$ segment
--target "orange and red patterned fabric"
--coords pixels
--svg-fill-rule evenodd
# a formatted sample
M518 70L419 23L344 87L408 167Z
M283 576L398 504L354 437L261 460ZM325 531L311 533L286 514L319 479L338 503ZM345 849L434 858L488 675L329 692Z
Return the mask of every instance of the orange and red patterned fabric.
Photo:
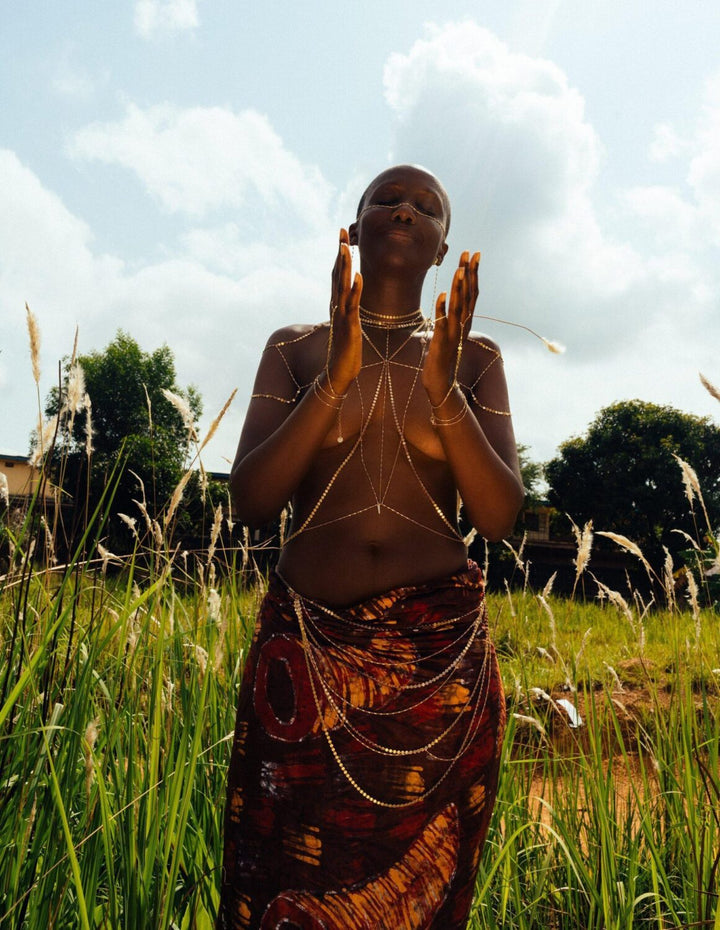
M275 574L259 614L242 682L229 774L222 892L218 927L222 930L431 930L460 930L466 926L479 860L495 796L506 710L497 663L488 634L481 572L472 562L468 570L427 585L403 587L346 610L332 610L294 594Z

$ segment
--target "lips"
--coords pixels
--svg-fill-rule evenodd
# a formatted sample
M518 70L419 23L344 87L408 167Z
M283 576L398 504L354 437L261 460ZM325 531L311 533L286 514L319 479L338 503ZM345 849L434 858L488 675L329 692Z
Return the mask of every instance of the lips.
M401 241L408 241L414 242L416 238L414 234L408 230L397 227L390 227L385 233L386 236Z

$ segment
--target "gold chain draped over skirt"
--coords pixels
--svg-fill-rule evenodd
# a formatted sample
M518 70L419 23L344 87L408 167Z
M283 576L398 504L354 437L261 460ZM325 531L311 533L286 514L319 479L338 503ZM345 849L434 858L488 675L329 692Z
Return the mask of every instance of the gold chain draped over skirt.
M335 610L296 594L275 574L262 604L242 680L228 783L222 892L218 928L274 930L461 930L467 924L479 859L495 797L505 716L504 698L496 657L488 635L482 574L474 562L464 571L427 584L401 587L347 609Z

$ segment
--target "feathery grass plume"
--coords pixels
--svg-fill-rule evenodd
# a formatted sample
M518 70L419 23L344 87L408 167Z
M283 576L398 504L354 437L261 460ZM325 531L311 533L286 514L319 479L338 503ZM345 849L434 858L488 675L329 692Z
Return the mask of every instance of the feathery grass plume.
M243 571L246 570L249 559L250 541L249 534L249 530L247 526L243 526L243 537L241 545L241 567Z
M509 605L510 615L512 619L516 619L516 614L509 584L506 578L504 578L503 581Z
M188 642L185 645L193 651L199 670L199 676L201 681L206 672L208 661L208 652L201 645Z
M517 713L513 713L512 717L518 724L532 727L536 729L542 736L546 736L546 730L542 723L536 718L532 716Z
M198 454L201 452L213 437L220 423L234 399L237 392L237 388L232 391L232 392L228 399L219 413L212 422L198 450Z
M139 538L136 527L137 521L136 519L118 511L117 515L130 529L135 539L138 540Z
M36 318L26 302L25 304L27 325L30 343L30 351L33 376L35 383L39 387L41 373L40 364L40 333Z
M164 521L166 528L171 521L182 499L185 488L193 472L189 468L181 478L172 495Z
M677 609L677 603L675 594L674 565L672 556L667 547L663 546L665 557L663 569L663 585L668 609L673 612Z
M543 595L536 595L538 601L545 611L549 619L550 631L550 647L557 656L558 653L556 639L556 626L553 612L549 604Z
M199 485L201 501L203 505L205 505L207 492L209 483L207 474L201 459L199 459L198 462Z
M694 549L699 552L701 548L695 539L689 534L683 530L674 528L670 531L682 536L690 545Z
M602 662L605 668L611 676L613 680L614 686L614 690L621 692L624 692L624 688L617 672L614 667L605 662Z
M164 387L161 391L163 395L180 414L183 420L184 425L190 439L195 442L198 440L193 414L189 404L184 398Z
M211 529L207 560L209 565L215 554L217 542L221 529L223 517L223 511L222 504L219 503L215 511L213 524Z
M45 545L48 561L53 565L57 564L57 560L55 552L54 539L52 531L46 519L45 515L40 515L40 523L43 529L45 537Z
M712 527L710 519L705 503L701 488L696 472L689 464L673 453L673 456L680 466L686 495L690 504L691 510L693 509L693 496L698 497L708 529L712 533Z
M555 571L550 577L546 583L543 590L542 594L543 598L548 598L552 591L553 586L557 576L557 571Z
M645 568L648 576L652 577L655 573L638 545L623 535L608 531L598 531L598 535L604 536L610 539L635 556L639 559Z
M719 389L707 379L706 379L702 373L699 373L700 381L711 396L720 401L720 389Z
M148 413L149 428L151 433L153 428L152 411L152 403L146 386L143 382L143 389L145 394Z
M605 598L623 613L631 627L638 640L638 645L641 655L643 654L645 645L645 629L642 617L636 622L629 605L620 593L601 583L594 574L593 577L598 587L598 599L602 600Z
M232 500L228 488L227 495L227 502L226 525L231 538L235 524L232 518Z
M288 515L288 510L286 506L281 512L280 516L279 529L279 545L281 549L284 545L285 537L287 527Z
M517 567L524 576L526 571L525 563L522 558L522 555L526 539L526 533L523 537L520 547L517 551L514 548L507 540L503 539L502 542L511 552L515 560Z
M0 472L0 501L5 503L6 506L9 507L9 487L7 477L4 472Z
M682 479L685 491L685 494L692 510L694 498L701 494L699 482L696 473L692 467L675 453L671 453L681 469Z
M79 362L75 362L71 367L68 376L64 409L68 411L73 415L81 411L84 406L84 400L86 395L84 371Z
M40 421L38 427L37 438L37 442L30 459L30 463L32 467L39 467L43 460L46 452L49 448L57 431L59 419L57 413L44 422Z
M619 608L634 629L635 627L635 620L629 605L622 595L618 592L610 588L601 582L593 575L594 580L598 586L598 600L606 599L616 607Z
M213 587L209 589L207 599L207 604L208 618L215 623L219 622L221 614L221 597L216 588Z
M463 543L468 549L475 539L477 535L477 530L473 527L465 537L464 536Z
M698 600L699 589L692 570L686 569L687 591L687 598L690 603L695 624L696 645L699 643L700 635L700 608Z
M86 421L85 425L86 429L86 438L85 449L88 460L92 457L93 449L93 436L92 411L92 404L89 395L86 393L84 397L84 405L86 413Z
M133 502L137 506L144 518L147 532L152 536L153 534L153 522L147 509L145 500L139 500L132 498Z
M582 532L569 515L567 515L571 523L577 546L577 553L573 561L576 569L576 573L571 596L574 597L575 592L579 579L585 570L590 559L593 539L593 523L592 519L587 521Z
M98 728L99 720L96 719L89 722L85 730L83 741L84 743L85 767L85 785L86 793L89 799L91 789L95 776L95 768L93 756L93 752L98 738Z
M592 626L586 630L584 634L579 648L575 656L575 667L578 667L581 659L586 647L590 640L592 630Z
M550 352L556 354L561 354L566 351L565 347L558 342L547 339L528 326L523 324L494 317L483 314L474 313L473 317L487 320L522 329L529 333L541 341Z
M102 560L102 566L101 570L103 574L106 574L108 562L112 561L118 564L122 564L122 559L107 549L99 542L97 544L97 550Z

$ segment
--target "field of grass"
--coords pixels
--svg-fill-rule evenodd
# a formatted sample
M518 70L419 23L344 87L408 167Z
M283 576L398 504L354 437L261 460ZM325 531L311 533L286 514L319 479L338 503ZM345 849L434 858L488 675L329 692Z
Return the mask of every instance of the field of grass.
M183 576L166 553L127 564L113 575L108 554L45 572L24 558L20 539L11 570L0 583L0 928L101 928L123 930L211 928L218 898L224 792L237 689L262 582L242 587L240 572L216 576L214 562L197 565L191 580ZM645 612L639 603L558 598L528 590L489 596L489 617L500 655L510 712L501 785L478 882L472 928L720 928L720 793L719 744L720 639L716 612L683 606ZM569 700L582 716L582 726L574 727L560 700Z
M101 546L102 527L91 523L74 557L62 567L54 562L52 529L36 502L19 521L0 510L0 547L8 565L0 580L0 930L211 930L218 903L225 787L237 696L244 658L264 583L247 548L217 554L223 513L216 510L208 553L185 560L166 538L183 489L179 485L161 525L143 511L147 532L132 557L119 560ZM599 588L600 598L584 598L591 547L590 525L577 530L577 589L571 599L525 588L488 596L488 611L508 698L509 718L499 792L479 874L471 922L473 930L639 930L720 929L720 614L702 604L705 564L686 574L685 594L677 596L670 564L656 581L663 604L646 605L638 595ZM690 467L681 462L689 500L704 512L700 490ZM708 526L714 569L720 569L719 543ZM613 541L645 563L633 542L617 536ZM236 571L219 571L218 558L235 565ZM36 341L31 331L35 378Z

